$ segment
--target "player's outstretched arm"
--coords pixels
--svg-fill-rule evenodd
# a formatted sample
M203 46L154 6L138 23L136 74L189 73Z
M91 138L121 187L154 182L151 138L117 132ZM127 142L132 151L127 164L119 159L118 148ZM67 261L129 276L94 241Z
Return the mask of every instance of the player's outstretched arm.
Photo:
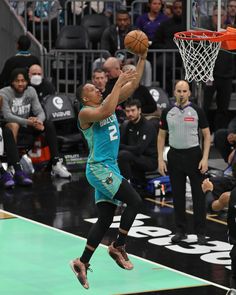
M89 124L100 121L112 115L115 111L116 107L118 103L120 92L123 86L131 81L136 80L137 75L136 71L132 70L128 71L120 74L120 75L113 88L111 93L103 100L101 104L96 107L84 108L80 111L79 115L79 119L81 127L84 128L88 128Z
M146 59L148 50L148 48L145 53L139 56L139 59L136 68L137 76L136 80L131 81L123 86L120 93L119 98L119 103L128 99L133 93L138 86L142 77L144 69Z

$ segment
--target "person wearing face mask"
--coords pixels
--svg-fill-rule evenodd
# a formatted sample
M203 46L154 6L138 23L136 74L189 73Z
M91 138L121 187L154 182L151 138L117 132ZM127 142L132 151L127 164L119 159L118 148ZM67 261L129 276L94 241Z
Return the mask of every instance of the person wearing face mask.
M45 114L39 101L36 91L32 86L28 86L29 81L27 69L23 68L17 68L12 71L10 80L11 86L0 89L0 99L2 102L2 113L5 125L8 128L12 131L16 144L19 138L18 136L20 132L25 137L29 136L36 138L44 132L46 141L47 141L49 147L51 158L51 173L52 175L64 178L70 178L71 174L63 164L59 153L55 127L53 123L49 120L46 120Z
M208 123L204 111L196 105L189 101L190 95L191 94L188 82L184 80L180 80L175 84L174 95L176 99L175 104L163 110L161 115L157 145L158 145L158 168L161 175L166 175L167 171L167 165L164 160L163 154L167 133L169 134L169 142L170 148L167 155L168 165L168 171L170 178L172 188L174 205L175 221L177 230L175 235L171 239L172 243L178 243L187 238L187 233L186 202L185 198L186 192L186 177L189 176L192 193L193 206L194 230L197 236L197 240L198 244L202 245L206 244L205 232L206 220L206 213L205 198L201 186L204 176L208 169L208 159L210 147L210 132ZM203 147L201 150L199 139L199 129L203 136Z
M43 71L41 66L37 64L32 64L34 65L30 66L28 76L29 74L30 84L33 88L34 87L38 95L39 101L41 102L44 97L48 95L52 95L55 94L55 88L53 84L43 76Z

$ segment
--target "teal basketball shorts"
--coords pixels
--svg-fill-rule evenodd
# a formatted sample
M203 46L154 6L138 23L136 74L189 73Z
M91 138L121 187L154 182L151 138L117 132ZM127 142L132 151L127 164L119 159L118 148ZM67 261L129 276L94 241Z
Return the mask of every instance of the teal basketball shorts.
M119 188L123 178L118 167L117 162L101 162L99 163L87 164L86 169L86 176L89 182L95 189L95 201L96 203L100 202L105 201L112 203L116 205L120 205L120 201L116 200L113 198L117 192Z

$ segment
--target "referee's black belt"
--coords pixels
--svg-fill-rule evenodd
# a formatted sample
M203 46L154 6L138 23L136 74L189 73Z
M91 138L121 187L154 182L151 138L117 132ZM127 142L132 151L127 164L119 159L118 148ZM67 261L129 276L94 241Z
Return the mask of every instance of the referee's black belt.
M174 151L182 153L183 152L189 152L196 151L200 149L200 146L199 145L194 147L183 149L177 149L170 146L170 149Z

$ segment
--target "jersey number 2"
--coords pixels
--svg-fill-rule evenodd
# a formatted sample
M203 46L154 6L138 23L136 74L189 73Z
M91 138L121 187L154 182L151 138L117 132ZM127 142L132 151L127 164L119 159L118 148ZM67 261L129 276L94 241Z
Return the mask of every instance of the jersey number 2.
M109 126L109 128L108 128L110 132L109 136L110 134L110 140L112 141L118 139L117 129L115 125L111 125L113 126Z

